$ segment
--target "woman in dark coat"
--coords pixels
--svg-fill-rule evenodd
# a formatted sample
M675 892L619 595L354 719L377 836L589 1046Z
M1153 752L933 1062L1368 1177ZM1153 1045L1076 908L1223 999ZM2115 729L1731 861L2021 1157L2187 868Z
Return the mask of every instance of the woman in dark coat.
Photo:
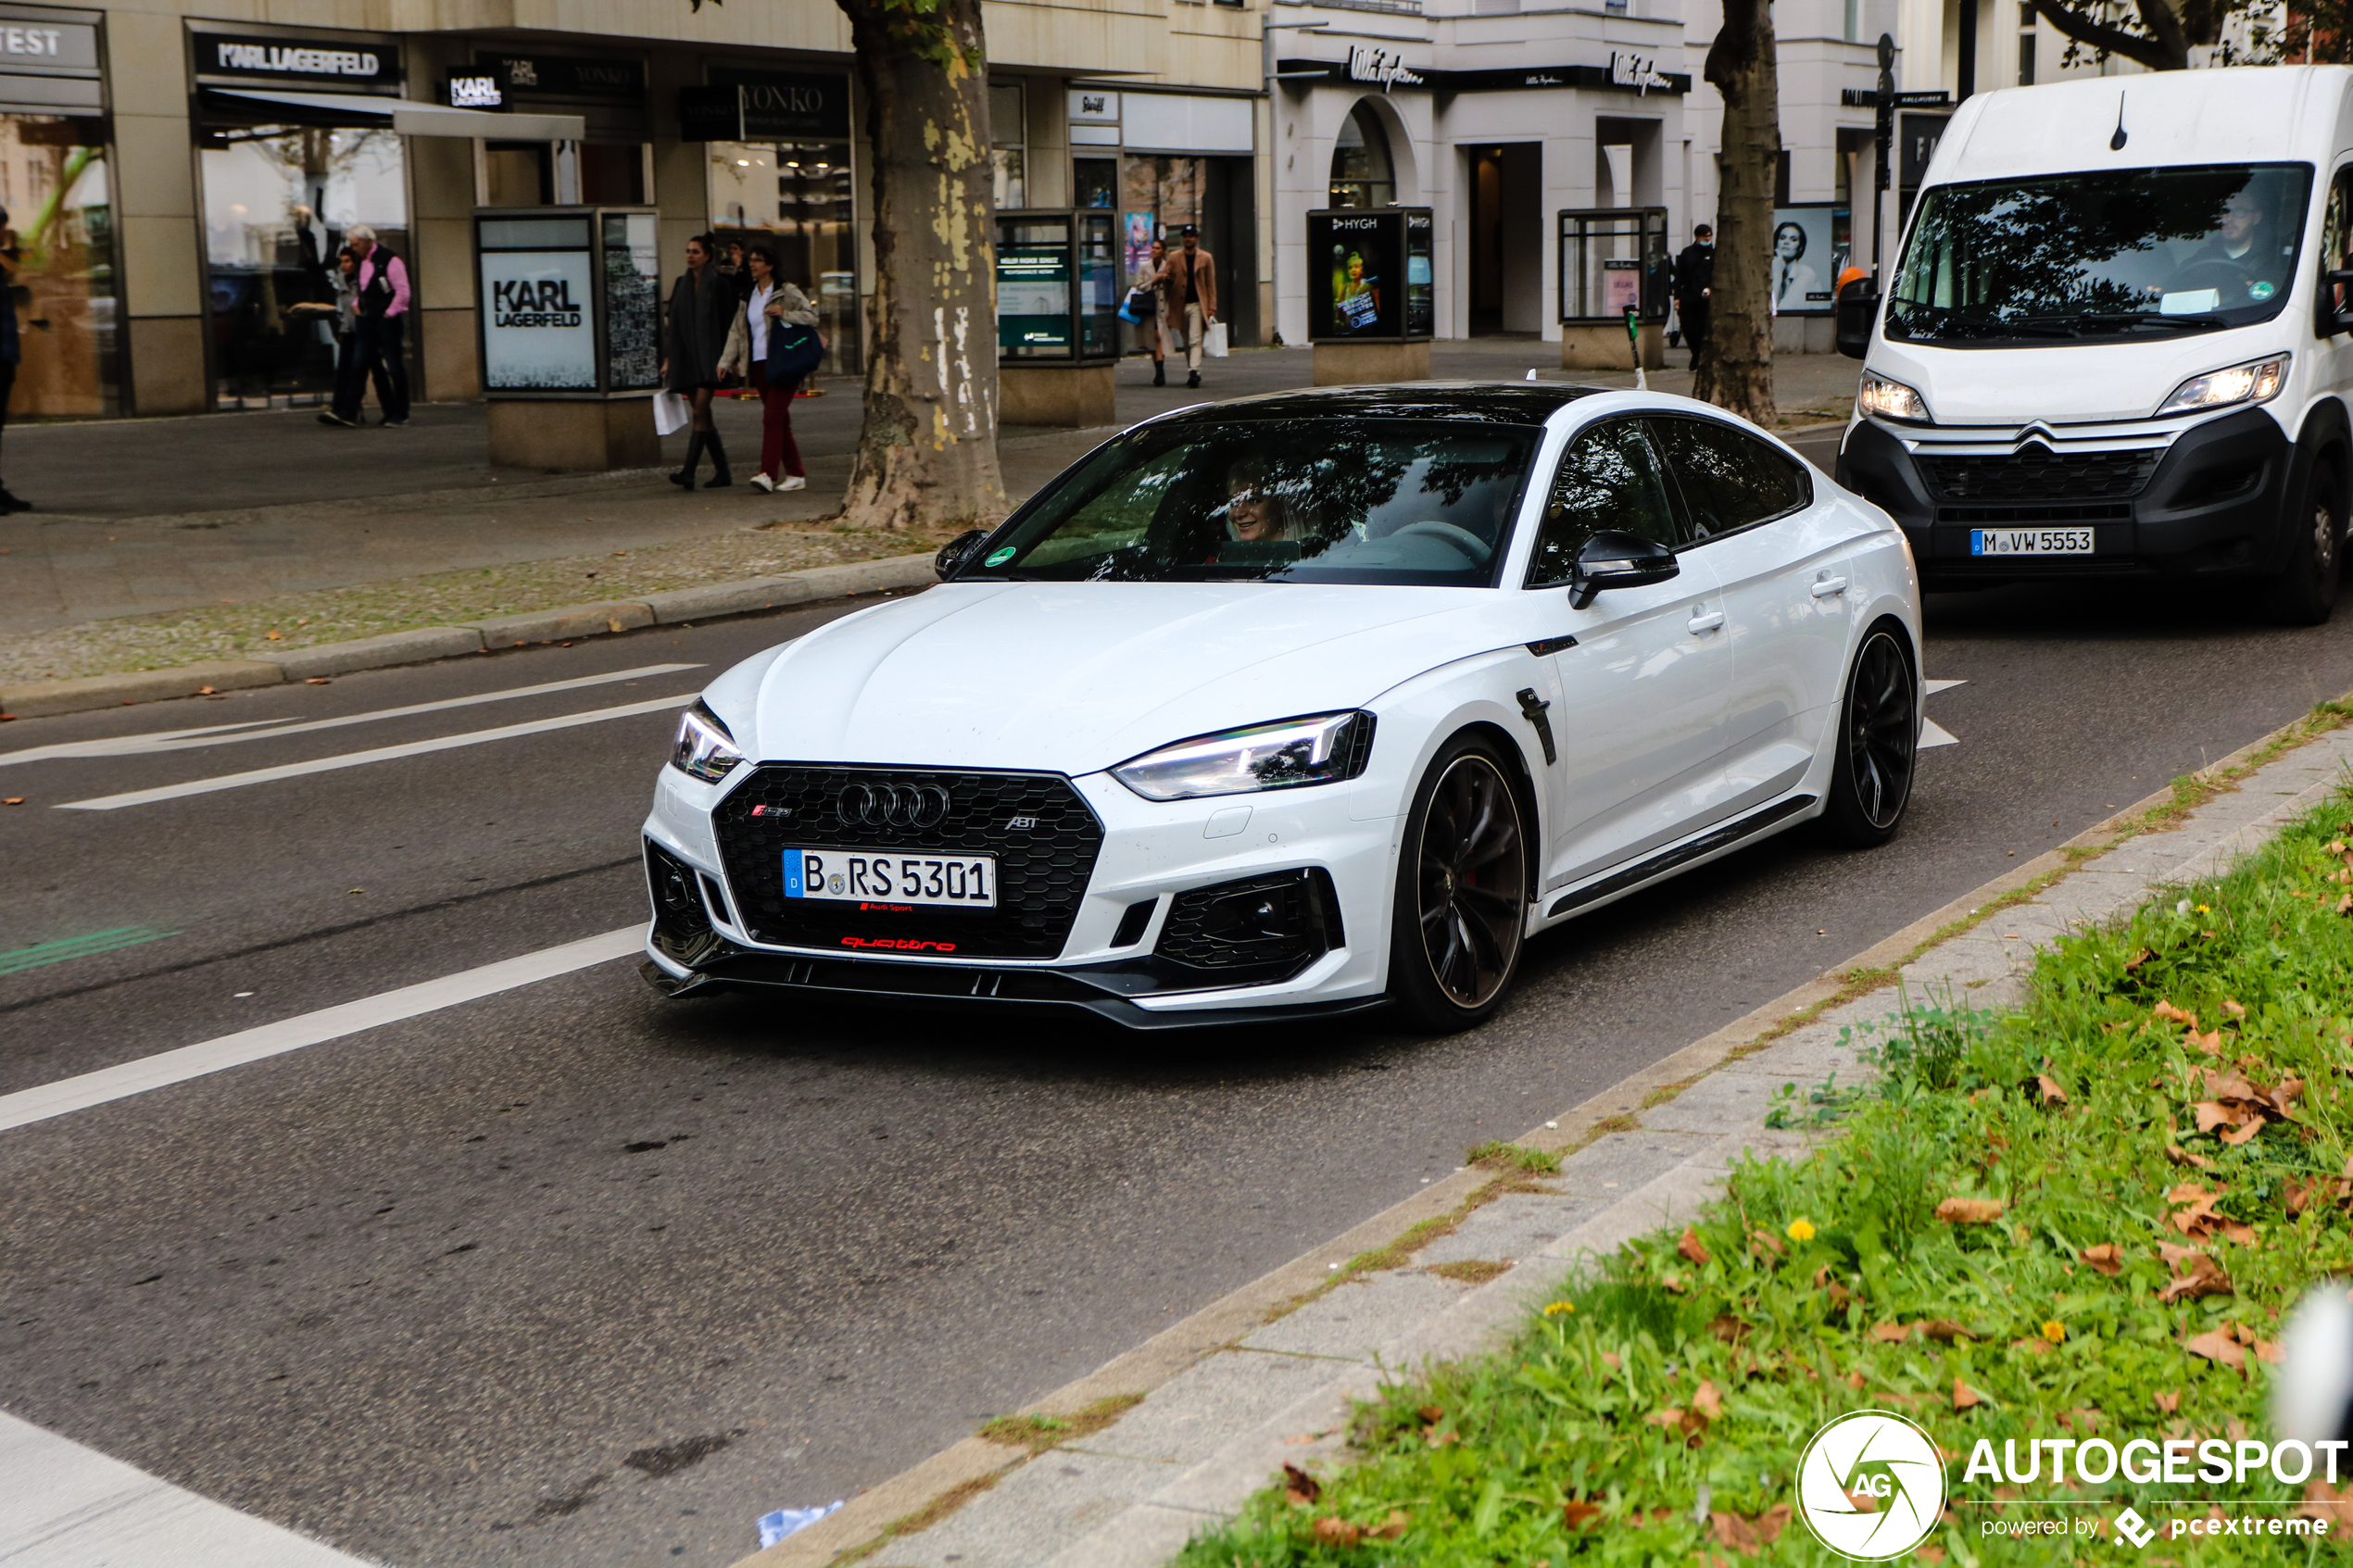
M693 410L689 444L684 467L668 477L691 491L699 459L707 448L715 470L705 487L720 487L732 483L727 459L711 415L711 396L721 379L720 365L730 330L742 306L735 285L712 265L712 241L706 235L688 240L686 251L687 269L673 286L667 311L661 374L666 388L687 398Z

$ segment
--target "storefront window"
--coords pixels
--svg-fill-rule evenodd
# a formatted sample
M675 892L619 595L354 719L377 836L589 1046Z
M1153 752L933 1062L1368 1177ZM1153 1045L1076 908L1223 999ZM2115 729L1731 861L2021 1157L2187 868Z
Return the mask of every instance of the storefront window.
M994 203L997 210L1015 210L1026 207L1025 91L1022 83L992 83L988 90L994 182Z
M1387 133L1377 114L1368 105L1359 102L1342 124L1333 152L1329 182L1329 205L1333 207L1369 207L1393 205L1396 200L1394 174Z
M22 357L8 408L18 417L93 417L120 413L110 195L100 120L0 114L0 203L23 251L14 283Z
M827 352L820 373L854 374L862 370L850 144L831 141L764 144L712 142L708 146L713 230L761 231L777 254L779 275L799 286L815 303Z
M408 242L404 144L389 130L263 127L213 132L200 154L208 273L210 347L218 408L268 408L273 399L319 404L333 395L335 355L332 328L323 318L288 312L298 302L333 303L329 273L346 232L356 222L373 227L379 243L405 259L413 289L417 265Z

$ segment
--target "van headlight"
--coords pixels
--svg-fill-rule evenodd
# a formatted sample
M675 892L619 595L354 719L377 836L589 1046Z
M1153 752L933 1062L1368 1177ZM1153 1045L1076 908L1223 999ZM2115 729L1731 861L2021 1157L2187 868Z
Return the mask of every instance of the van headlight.
M1908 423L1926 424L1933 422L1925 401L1918 392L1907 385L1867 370L1862 373L1858 385L1857 401L1864 412L1871 417Z
M700 781L716 784L744 759L724 724L704 702L698 701L681 715L671 764Z
M2259 404L2273 398L2282 389L2292 355L2284 353L2186 379L2158 408L2156 417L2210 409L2242 404Z
M1126 786L1149 800L1168 801L1317 784L1356 778L1368 762L1375 716L1360 710L1324 714L1243 728L1176 742L1108 770Z

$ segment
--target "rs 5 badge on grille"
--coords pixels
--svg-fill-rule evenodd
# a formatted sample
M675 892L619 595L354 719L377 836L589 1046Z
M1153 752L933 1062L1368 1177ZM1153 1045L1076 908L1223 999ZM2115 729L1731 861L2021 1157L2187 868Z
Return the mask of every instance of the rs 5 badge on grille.
M858 901L884 900L896 904L990 909L997 905L997 867L994 856L943 856L920 850L824 850L787 848L782 851L784 891L787 898Z

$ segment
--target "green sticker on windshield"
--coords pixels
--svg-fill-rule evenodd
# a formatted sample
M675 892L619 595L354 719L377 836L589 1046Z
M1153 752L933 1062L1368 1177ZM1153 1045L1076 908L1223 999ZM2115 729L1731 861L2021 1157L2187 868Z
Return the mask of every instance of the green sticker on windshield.
M1015 547L1006 546L991 552L985 559L985 565L992 567L1000 565L1011 559L1017 553Z
M2275 292L2275 283L2267 280L2252 282L2248 286L2247 292L2250 298L2257 301L2268 300Z

